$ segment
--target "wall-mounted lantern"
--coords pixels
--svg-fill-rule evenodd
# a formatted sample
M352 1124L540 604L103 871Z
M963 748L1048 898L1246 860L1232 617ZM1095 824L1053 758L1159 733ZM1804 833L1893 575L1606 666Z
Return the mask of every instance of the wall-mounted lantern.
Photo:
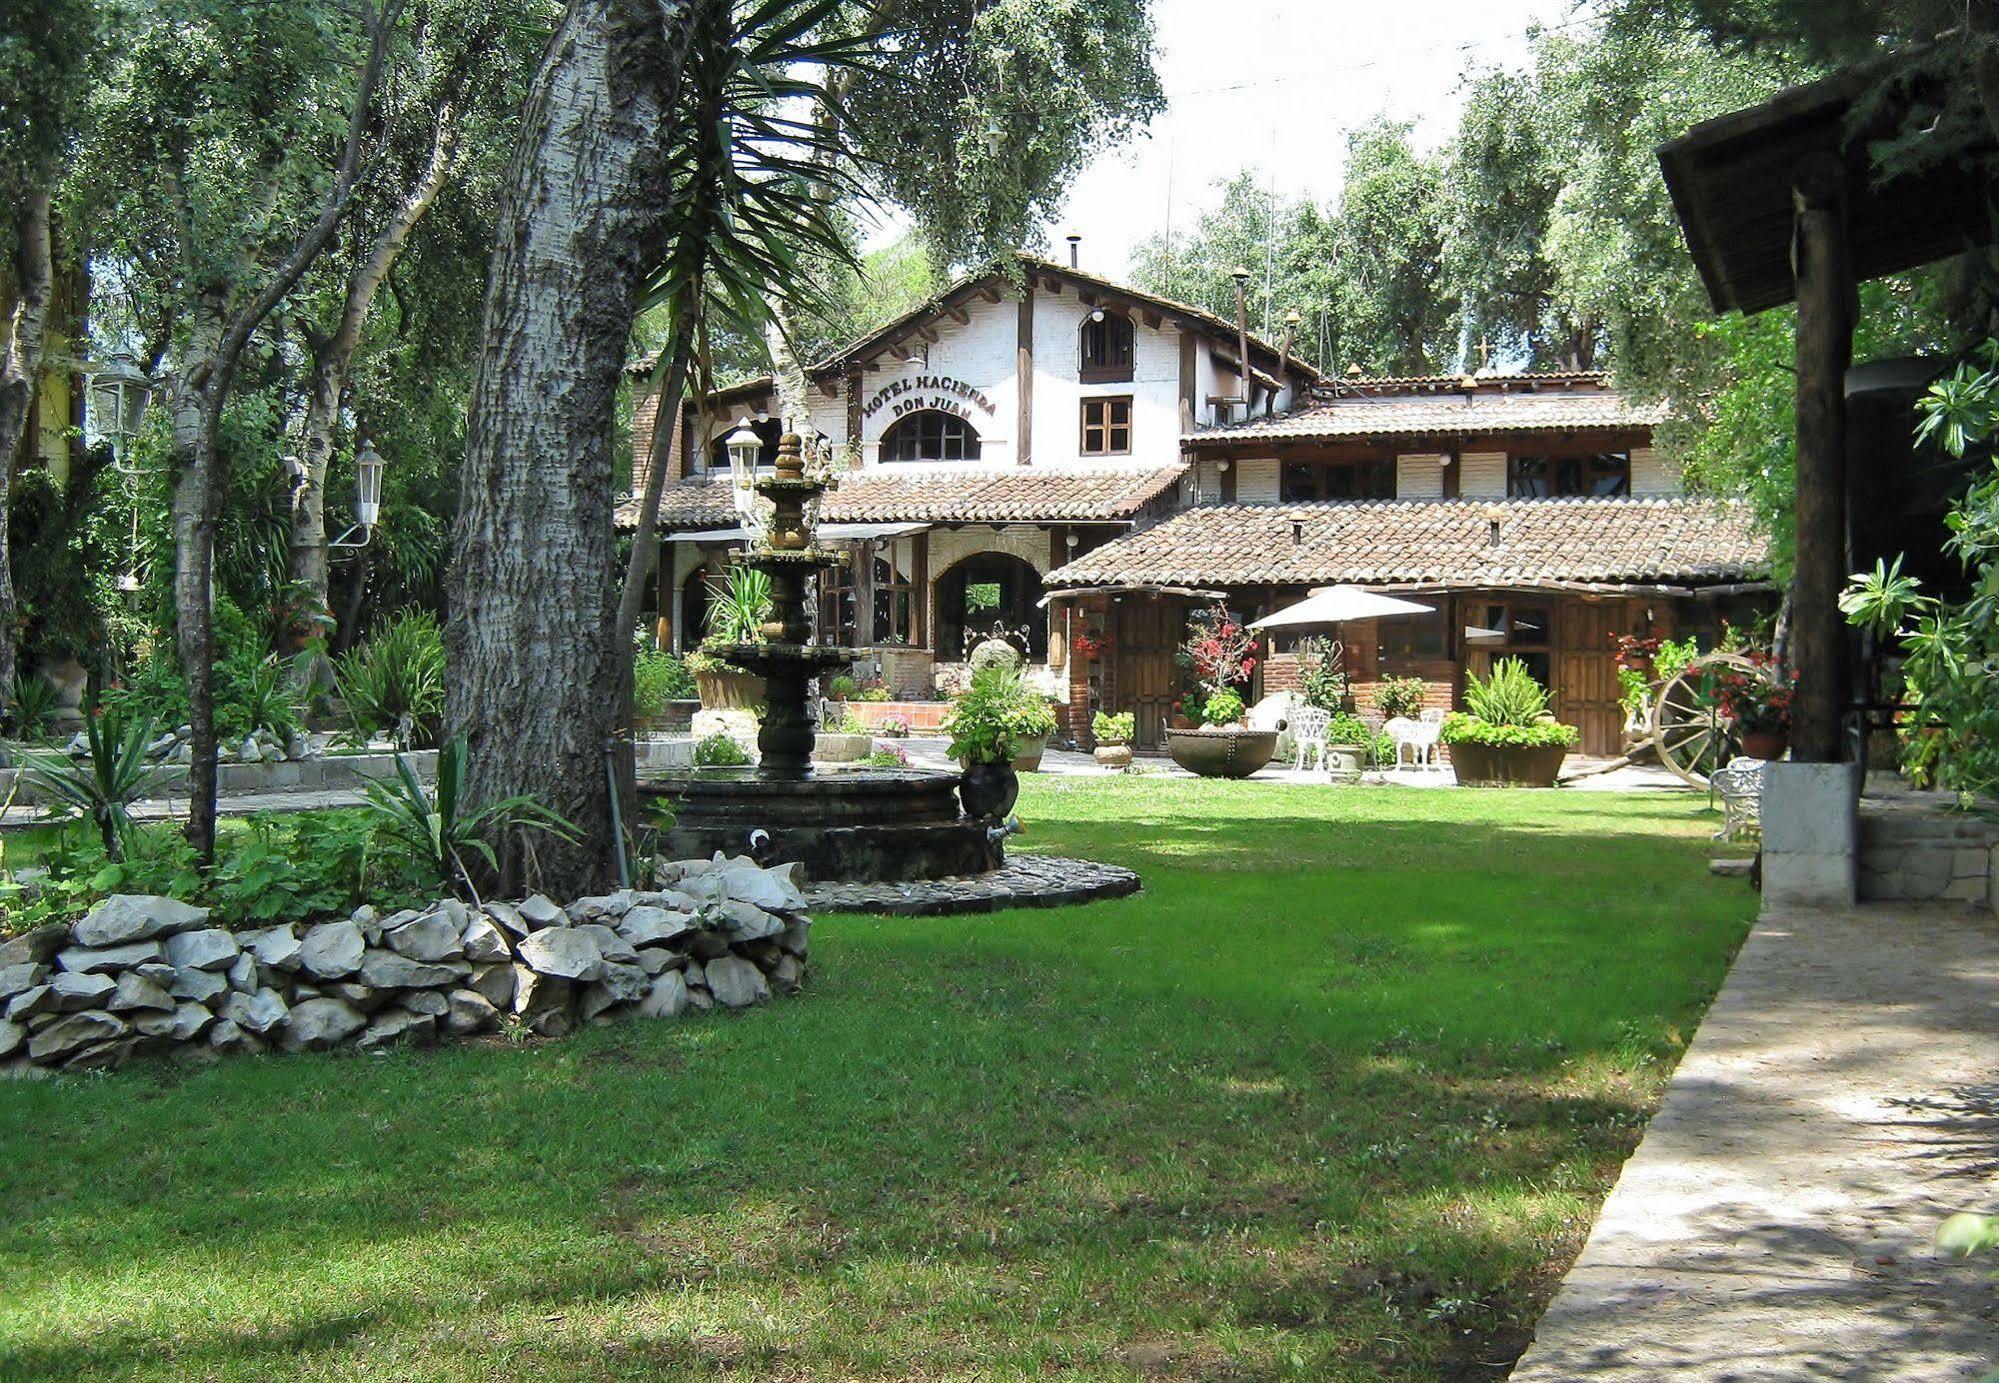
M330 549L351 549L365 547L372 537L372 531L379 521L386 463L371 441L364 439L355 459L356 486L355 501L355 524L339 538L328 543Z

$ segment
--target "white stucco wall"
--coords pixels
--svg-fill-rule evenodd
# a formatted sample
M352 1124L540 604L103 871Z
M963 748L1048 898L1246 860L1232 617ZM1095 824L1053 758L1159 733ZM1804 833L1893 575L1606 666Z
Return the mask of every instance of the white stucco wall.
M1155 330L1133 313L1134 375L1130 382L1084 384L1080 380L1080 328L1092 310L1069 289L1057 295L1042 288L1035 296L1033 346L1034 356L1032 461L1038 465L1080 464L1095 467L1124 464L1151 467L1175 464L1179 459L1179 330L1164 323ZM1122 396L1132 397L1132 448L1128 457L1081 456L1080 450L1081 405L1084 399Z

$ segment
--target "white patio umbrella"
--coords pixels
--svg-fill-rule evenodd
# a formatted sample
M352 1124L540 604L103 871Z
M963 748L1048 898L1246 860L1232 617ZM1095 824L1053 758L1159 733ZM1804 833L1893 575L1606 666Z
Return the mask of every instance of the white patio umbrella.
M1250 629L1285 629L1340 625L1350 621L1373 619L1397 615L1432 613L1435 608L1415 602L1378 594L1350 585L1336 585L1315 590L1303 600L1252 622Z

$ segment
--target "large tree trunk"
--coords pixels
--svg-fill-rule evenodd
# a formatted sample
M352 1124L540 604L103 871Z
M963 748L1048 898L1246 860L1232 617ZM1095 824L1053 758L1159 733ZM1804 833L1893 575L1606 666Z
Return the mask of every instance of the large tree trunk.
M50 193L42 188L26 198L14 214L15 247L12 264L0 263L0 707L10 699L16 672L16 612L8 535L13 463L21 443L41 367L46 320L53 292L53 261Z
M613 524L613 412L642 273L662 254L667 236L667 138L699 0L573 0L531 88L503 202L485 309L484 347L472 398L449 590L447 736L465 735L471 748L465 793L471 804L531 793L578 828L574 843L542 835L499 840L501 886L519 887L533 871L536 885L561 897L602 889L616 876L607 755L618 731L626 657L616 623Z
M373 301L418 224L448 180L458 145L457 128L447 107L436 123L430 156L417 179L397 203L377 233L368 257L349 276L340 317L332 332L315 344L302 442L303 483L293 504L287 575L313 603L315 613L329 611L329 554L325 515L325 482L347 376Z

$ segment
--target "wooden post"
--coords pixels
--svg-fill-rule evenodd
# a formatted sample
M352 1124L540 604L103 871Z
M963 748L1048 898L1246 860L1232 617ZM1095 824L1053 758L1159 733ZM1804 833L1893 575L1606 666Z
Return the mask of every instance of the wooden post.
M1854 288L1847 239L1844 166L1828 152L1805 161L1794 179L1793 263L1797 294L1796 351L1796 550L1788 663L1799 679L1793 710L1792 757L1801 762L1836 763L1844 758L1842 720L1847 698L1845 622L1836 602L1847 572L1847 493L1844 380L1851 359Z
M1031 278L1021 290L1017 322L1017 353L1016 376L1017 410L1015 460L1020 465L1030 464L1032 457L1033 387L1034 365L1033 339L1034 325L1034 286Z
M861 647L872 647L876 643L874 618L875 594L875 578L874 569L875 545L872 540L861 540L855 544L853 558L854 626L854 643Z

